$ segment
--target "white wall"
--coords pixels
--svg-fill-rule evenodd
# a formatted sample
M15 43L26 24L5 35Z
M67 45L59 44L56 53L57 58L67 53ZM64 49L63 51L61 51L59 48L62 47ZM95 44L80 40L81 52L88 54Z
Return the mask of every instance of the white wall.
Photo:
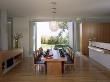
M29 57L30 56L29 53L29 19L27 18L20 17L16 17L14 18L13 19L13 33L18 32L18 33L22 33L23 34L23 38L20 39L20 46L24 48L24 53L25 57Z

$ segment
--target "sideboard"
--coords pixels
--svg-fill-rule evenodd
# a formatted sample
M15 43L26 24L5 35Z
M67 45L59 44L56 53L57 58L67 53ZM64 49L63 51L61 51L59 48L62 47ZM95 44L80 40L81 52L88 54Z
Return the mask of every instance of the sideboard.
M18 49L6 50L0 51L0 74L4 74L10 70L18 64L23 60L23 48L16 48Z

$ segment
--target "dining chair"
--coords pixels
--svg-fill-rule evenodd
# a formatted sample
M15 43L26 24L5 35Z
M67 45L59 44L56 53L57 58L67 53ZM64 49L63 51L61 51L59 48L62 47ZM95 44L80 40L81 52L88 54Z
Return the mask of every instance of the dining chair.
M69 71L73 71L74 69L74 52L72 50L71 55L70 57L70 55L66 55L67 59L66 63L65 61L64 64L64 72Z
M41 71L45 72L45 62L41 60L41 55L39 55L35 53L33 53L34 66L35 74Z
M37 48L35 51L35 56L37 56L41 53L40 52Z
M71 53L73 52L72 48L68 47L67 50L67 52L70 57L71 59L73 54Z

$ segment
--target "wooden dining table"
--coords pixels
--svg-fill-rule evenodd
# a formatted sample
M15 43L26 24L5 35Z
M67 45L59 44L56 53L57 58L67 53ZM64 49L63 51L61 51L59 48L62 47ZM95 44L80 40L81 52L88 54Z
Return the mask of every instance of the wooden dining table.
M62 75L64 72L64 62L68 60L67 59L66 57L61 57L59 51L60 50L55 50L53 49L49 51L49 56L45 57L42 57L41 59L46 62L46 71L47 75Z

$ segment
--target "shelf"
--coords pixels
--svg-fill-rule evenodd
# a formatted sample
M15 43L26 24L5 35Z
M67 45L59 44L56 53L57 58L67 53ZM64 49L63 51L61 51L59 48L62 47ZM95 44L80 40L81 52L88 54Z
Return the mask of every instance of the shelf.
M15 63L10 67L9 67L3 71L3 74L7 73L7 72L13 68L21 62L22 61L19 61Z
M8 50L0 51L0 73L3 74L4 74L13 68L23 60L23 49L21 48L17 48L19 49Z
M104 50L96 47L89 46L88 48L99 52L104 53Z

